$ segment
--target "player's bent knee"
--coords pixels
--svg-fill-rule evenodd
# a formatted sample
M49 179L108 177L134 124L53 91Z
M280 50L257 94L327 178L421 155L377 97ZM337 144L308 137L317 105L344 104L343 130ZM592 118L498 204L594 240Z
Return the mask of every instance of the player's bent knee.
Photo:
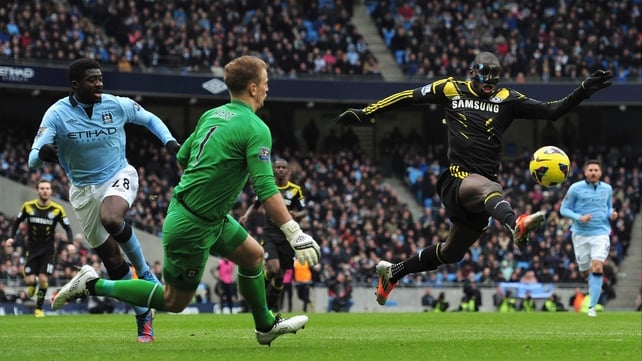
M112 213L105 214L100 214L100 221L103 226L109 234L115 234L120 232L123 226L124 220L123 216Z
M459 262L464 259L464 255L462 254L452 254L449 252L441 252L439 256L442 261L446 264L454 264Z

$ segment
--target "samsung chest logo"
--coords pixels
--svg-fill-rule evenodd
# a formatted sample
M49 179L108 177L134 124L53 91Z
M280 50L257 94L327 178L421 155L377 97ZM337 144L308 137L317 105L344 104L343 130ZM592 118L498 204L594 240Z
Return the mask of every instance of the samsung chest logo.
M498 113L500 108L499 104L494 104L477 100L467 99L460 99L451 101L451 107L454 109L459 109L463 108L484 111Z
M53 221L54 220L41 217L30 217L29 222L32 224L51 225L53 224Z
M100 129L77 131L79 132L71 132L67 134L67 138L74 140L95 140L98 138L103 137L110 136L117 133L117 129L112 127L110 128Z

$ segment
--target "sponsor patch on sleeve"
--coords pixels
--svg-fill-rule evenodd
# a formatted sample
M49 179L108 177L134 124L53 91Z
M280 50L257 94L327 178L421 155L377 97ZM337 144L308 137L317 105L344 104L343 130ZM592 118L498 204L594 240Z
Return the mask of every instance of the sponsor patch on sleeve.
M138 111L136 112L140 111L141 107L137 102L133 102L133 104L135 111Z
M258 156L259 160L264 161L270 161L270 149L266 147L259 147Z
M432 84L433 83L429 84L428 84L421 88L421 94L425 96L427 94L431 92Z
M36 137L39 137L43 135L47 129L46 127L40 127L36 135Z

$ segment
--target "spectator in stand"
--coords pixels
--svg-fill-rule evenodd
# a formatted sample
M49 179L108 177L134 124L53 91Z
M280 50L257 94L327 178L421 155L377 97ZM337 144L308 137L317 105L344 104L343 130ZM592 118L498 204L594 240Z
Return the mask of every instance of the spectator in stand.
M336 278L330 281L328 285L327 284L329 299L328 312L349 312L353 304L352 297L352 283L350 277L345 272L341 271L336 274Z

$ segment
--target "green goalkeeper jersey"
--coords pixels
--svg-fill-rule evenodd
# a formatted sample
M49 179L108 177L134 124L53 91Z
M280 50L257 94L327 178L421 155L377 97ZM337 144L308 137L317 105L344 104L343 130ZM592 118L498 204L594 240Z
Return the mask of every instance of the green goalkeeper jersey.
M173 194L191 212L205 220L219 220L227 215L250 176L252 177L254 189L261 202L278 192L274 179L270 156L272 144L270 129L255 113L249 105L233 99L230 103L206 111L199 120L195 130L180 148L177 158L184 171L179 183L175 188Z

